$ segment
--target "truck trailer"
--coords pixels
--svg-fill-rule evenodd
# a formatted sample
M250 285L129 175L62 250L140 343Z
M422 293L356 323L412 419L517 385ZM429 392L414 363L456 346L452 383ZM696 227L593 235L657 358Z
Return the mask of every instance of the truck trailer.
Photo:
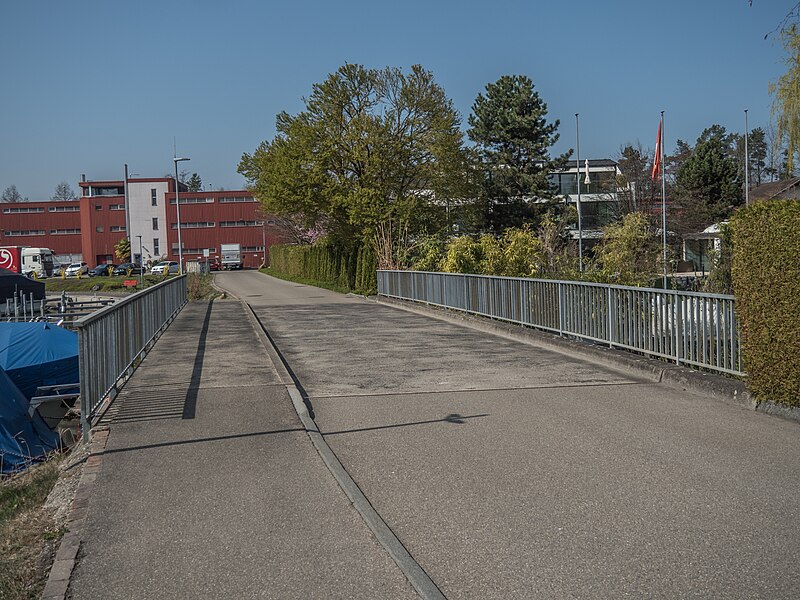
M229 244L221 244L220 249L222 258L221 265L223 270L241 269L242 267L241 244L237 243L233 243Z
M0 247L0 268L6 269L15 273L21 274L31 277L43 278L52 276L53 270L53 253L51 249L46 248L15 246Z

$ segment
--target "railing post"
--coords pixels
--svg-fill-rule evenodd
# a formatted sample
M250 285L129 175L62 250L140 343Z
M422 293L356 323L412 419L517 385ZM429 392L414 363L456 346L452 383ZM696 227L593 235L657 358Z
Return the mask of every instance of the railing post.
M564 307L563 288L564 284L559 281L558 284L558 305L559 327L559 335L563 337L564 325Z
M609 344L609 348L613 348L613 328L612 321L613 317L612 312L612 287L608 285L607 290L607 325L608 327L607 336Z
M674 353L677 366L681 364L681 349L682 345L681 342L683 337L681 332L682 324L681 312L682 298L676 293L674 296L674 314L673 323L675 344Z

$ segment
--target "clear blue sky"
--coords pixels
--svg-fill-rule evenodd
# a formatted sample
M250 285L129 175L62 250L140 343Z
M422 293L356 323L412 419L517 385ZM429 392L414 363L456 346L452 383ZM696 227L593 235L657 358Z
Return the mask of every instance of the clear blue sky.
M272 2L260 0L55 0L0 1L0 190L13 183L30 200L48 199L59 182L66 179L74 189L82 172L92 179L121 178L124 163L141 176L162 176L172 170L173 136L179 154L193 158L187 168L200 174L204 183L231 189L244 185L235 168L242 154L274 135L275 114L284 110L296 114L312 86L347 61L375 67L421 64L432 71L465 119L477 94L503 74L528 74L548 106L551 119L561 119L559 152L575 146L575 112L581 113L581 155L592 158L613 157L624 143L638 140L652 148L660 110L666 110L666 148L669 153L678 137L693 142L703 128L717 122L736 132L744 129L743 109L748 108L751 128L768 125L771 100L767 85L783 72L783 52L775 35L764 41L764 34L774 29L797 0L718 0L510 1L320 1Z

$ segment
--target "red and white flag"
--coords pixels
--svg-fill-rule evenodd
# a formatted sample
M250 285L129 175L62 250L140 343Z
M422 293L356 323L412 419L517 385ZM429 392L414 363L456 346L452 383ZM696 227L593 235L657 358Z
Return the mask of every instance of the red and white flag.
M659 123L655 152L651 176L651 180L656 180L661 173L662 165L661 166L662 143L662 130L663 116Z

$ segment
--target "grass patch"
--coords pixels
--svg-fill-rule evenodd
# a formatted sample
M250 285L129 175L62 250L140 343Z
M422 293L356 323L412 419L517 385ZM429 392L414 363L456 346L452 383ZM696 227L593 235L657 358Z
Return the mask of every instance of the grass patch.
M123 276L117 277L110 277L52 278L45 280L46 292L59 292L63 291L72 292L111 291L119 291L132 293L141 289L138 285L134 288L128 288L124 286L124 281L130 279L139 280L139 275L128 277ZM145 275L143 278L143 287L146 288L152 286L165 280L165 276L161 275ZM97 290L93 289L97 286Z
M59 541L66 530L54 526L51 513L43 507L45 500L58 479L61 457L58 456L42 464L31 467L28 471L0 483L0 598L8 600L26 600L39 598L46 582L51 562Z
M294 276L274 270L273 268L263 268L258 270L264 274L284 280L294 282L326 289L339 293L346 294L350 292L349 288L327 282L308 279Z
M212 285L214 276L211 274L205 274L189 273L187 276L187 291L189 300L201 300L212 299L221 295Z

